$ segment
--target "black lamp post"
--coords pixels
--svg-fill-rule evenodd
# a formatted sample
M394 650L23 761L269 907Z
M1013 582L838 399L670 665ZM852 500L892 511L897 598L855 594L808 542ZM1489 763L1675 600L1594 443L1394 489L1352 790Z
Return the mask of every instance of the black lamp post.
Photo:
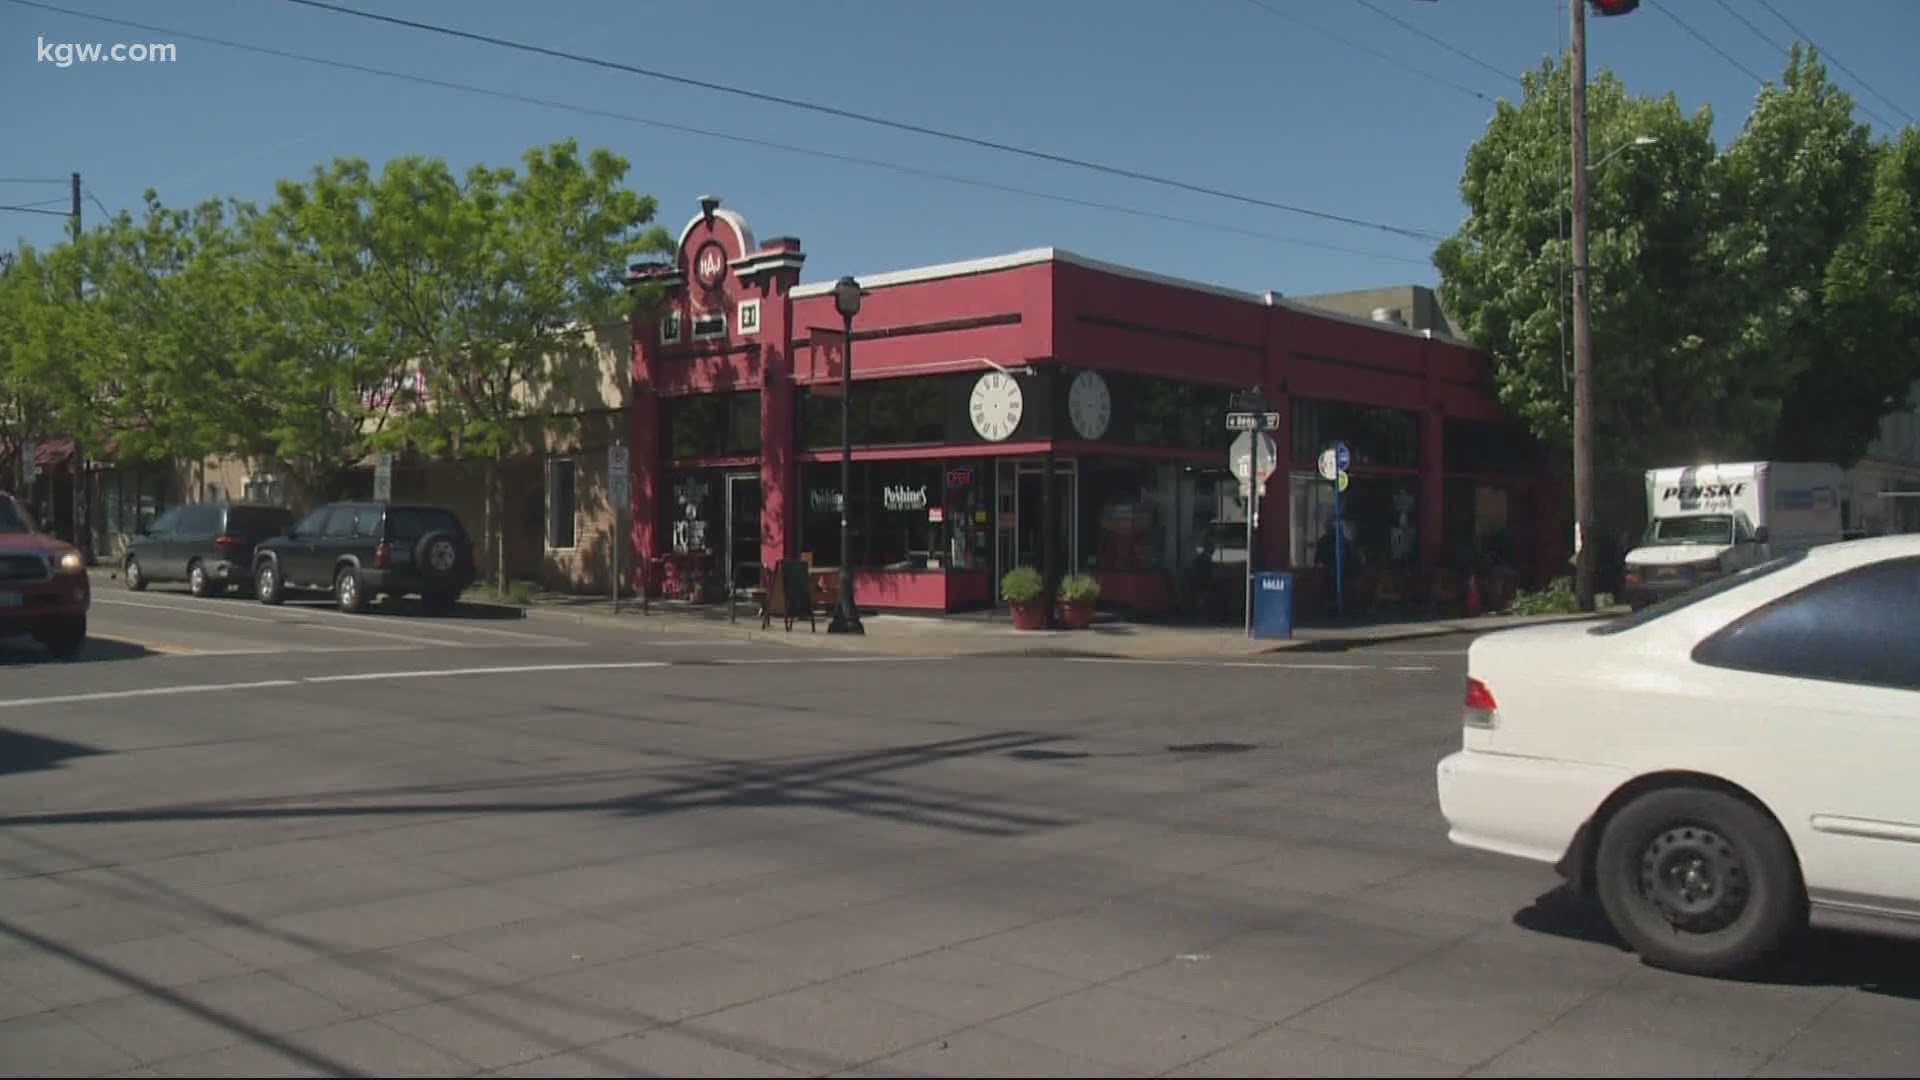
M851 498L851 448L850 409L852 381L852 323L861 306L862 291L858 282L849 275L837 281L833 291L835 306L842 317L845 337L842 364L842 450L840 496L840 545L841 549L838 600L827 632L863 635L864 629L855 600L849 529L849 509Z

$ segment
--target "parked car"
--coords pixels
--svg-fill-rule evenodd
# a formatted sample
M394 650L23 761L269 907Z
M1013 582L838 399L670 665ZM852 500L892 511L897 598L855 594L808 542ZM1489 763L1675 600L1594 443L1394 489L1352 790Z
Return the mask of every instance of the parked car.
M1920 789L1912 775L1920 754L1920 536L1894 536L1812 547L1711 582L1617 620L1520 629L1479 639L1469 649L1462 748L1438 766L1439 802L1457 844L1549 863L1597 898L1618 933L1652 964L1700 974L1729 974L1757 965L1803 925L1920 937Z
M265 604L276 605L295 592L330 592L341 610L357 613L380 597L420 596L430 609L449 610L476 578L472 539L456 514L450 510L428 505L373 502L343 502L320 507L299 520L286 534L264 541L256 549L253 566L256 596Z
M23 505L10 495L0 494L0 639L30 634L58 659L72 658L85 644L90 603L90 585L83 556L70 545L41 532Z
M194 596L205 597L225 592L229 587L251 585L254 549L260 541L282 534L294 519L291 510L278 506L243 504L201 503L181 505L166 511L133 538L123 559L123 579L128 589L141 592L153 583L185 581Z

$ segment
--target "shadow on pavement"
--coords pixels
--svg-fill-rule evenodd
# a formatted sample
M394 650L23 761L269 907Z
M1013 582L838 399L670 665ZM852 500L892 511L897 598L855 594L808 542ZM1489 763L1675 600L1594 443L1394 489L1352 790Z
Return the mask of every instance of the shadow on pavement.
M1789 986L1827 986L1856 988L1864 992L1920 1001L1920 942L1810 930L1789 946L1778 960L1761 972L1740 981ZM1597 902L1588 899L1563 886L1541 895L1533 904L1514 915L1514 923L1528 930L1627 951L1629 946L1612 930Z
M69 759L102 753L98 749L80 744L0 727L0 775L56 768Z
M0 640L0 668L43 664L48 665L68 665L133 660L157 655L153 650L134 642L102 637L89 637L80 654L68 660L57 660L29 638Z
M669 771L659 789L631 796L588 800L526 800L351 802L356 793L341 793L329 802L265 799L110 810L75 811L0 817L0 827L203 821L337 819L508 813L605 813L641 817L722 807L811 807L978 835L1013 836L1070 823L1064 819L980 804L982 800L937 794L929 785L892 780L885 774L977 756L1000 754L1057 741L1056 737L1009 731L851 754L817 755L769 764L717 761Z

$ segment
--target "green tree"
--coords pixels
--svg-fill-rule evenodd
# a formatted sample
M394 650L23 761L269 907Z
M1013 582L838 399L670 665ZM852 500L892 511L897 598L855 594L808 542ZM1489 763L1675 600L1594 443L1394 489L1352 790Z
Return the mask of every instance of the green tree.
M249 229L254 347L247 359L247 379L277 391L260 426L260 450L281 462L304 491L321 500L343 495L350 471L376 449L394 445L394 418L415 398L411 387L403 386L397 336L377 301L372 277L376 273L367 228L370 184L364 163L343 161L316 171L307 183L282 181L275 198Z
M582 157L573 141L527 152L524 172L480 166L457 178L440 159L403 158L390 162L376 181L350 166L355 213L341 215L335 226L364 243L374 303L400 354L418 364L424 378L424 400L400 414L395 432L428 451L485 463L486 533L494 558L495 581L504 589L506 573L500 463L510 453L525 448L542 423L554 423L554 387L576 383L570 373L597 360L585 332L631 310L625 269L641 253L670 251L670 239L652 222L656 201L623 188L628 162L602 149Z
M1717 172L1717 221L1713 248L1722 299L1736 318L1724 351L1743 384L1728 389L1733 396L1780 402L1774 421L1755 441L1754 450L1776 457L1853 463L1865 449L1886 410L1884 385L1868 376L1880 362L1867 350L1845 348L1828 306L1827 279L1843 246L1865 254L1857 234L1865 223L1880 149L1872 142L1868 127L1854 119L1854 99L1831 83L1814 53L1795 45L1779 86L1764 86L1744 128L1721 155Z
M1602 70L1589 83L1589 251L1597 426L1603 467L1636 470L1647 456L1691 455L1721 439L1747 440L1756 425L1724 406L1733 373L1710 345L1717 330L1715 308L1691 302L1712 293L1710 176L1714 158L1710 110L1684 115L1673 96L1634 98L1610 72ZM1460 186L1469 217L1435 252L1443 303L1472 339L1490 351L1500 397L1545 443L1564 450L1571 443L1570 239L1569 71L1564 63L1526 73L1520 102L1500 102L1483 136L1469 149Z

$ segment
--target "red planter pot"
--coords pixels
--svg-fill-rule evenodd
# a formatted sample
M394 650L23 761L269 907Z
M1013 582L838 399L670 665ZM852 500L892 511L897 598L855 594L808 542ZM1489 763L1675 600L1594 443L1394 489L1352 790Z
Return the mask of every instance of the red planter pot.
M1075 603L1063 602L1060 606L1060 619L1064 628L1082 630L1091 628L1095 606L1091 603Z
M1009 602L1013 625L1016 630L1041 630L1046 628L1046 609L1043 602L1037 600L1025 602Z

